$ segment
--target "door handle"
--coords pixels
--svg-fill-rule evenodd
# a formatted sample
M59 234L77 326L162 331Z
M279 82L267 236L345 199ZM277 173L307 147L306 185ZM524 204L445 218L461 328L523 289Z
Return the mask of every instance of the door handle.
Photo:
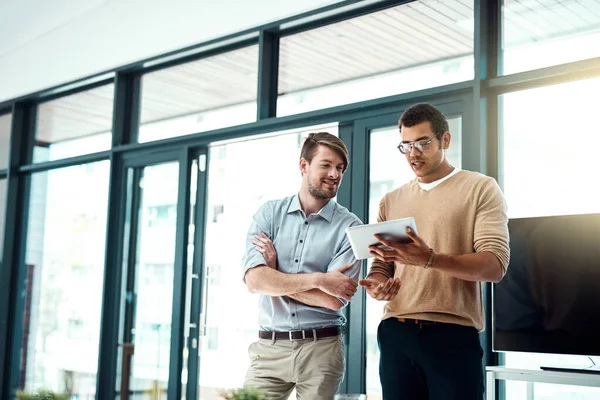
M131 357L134 353L134 343L123 343L118 345L123 348L122 353L121 383L120 396L121 399L129 399L129 384L131 368Z

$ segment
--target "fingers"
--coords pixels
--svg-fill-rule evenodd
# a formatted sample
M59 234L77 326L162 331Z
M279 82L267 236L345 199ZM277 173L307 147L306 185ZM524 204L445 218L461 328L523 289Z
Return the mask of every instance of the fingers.
M354 266L354 263L353 263L342 266L337 270L342 273L344 273L345 272Z
M384 239L378 235L374 235L376 239L380 241L384 246L392 248L392 242L388 241L389 240Z
M390 293L390 300L395 297L398 293L401 286L401 282L400 279L395 279L395 281L389 293Z
M406 231L405 229L407 236L409 236L413 241L414 242L418 242L420 238L410 227L406 227Z
M379 282L372 279L366 278L368 279L363 279L358 281L358 283L360 286L367 287L372 287L378 284Z
M254 239L263 243L267 245L272 245L272 241L271 240L265 233L261 233L260 235L254 235Z
M399 290L401 283L399 279L390 278L385 282L380 284L372 290L372 293L368 293L377 300L384 301L388 301L393 299L397 294Z
M376 246L369 246L370 250L370 254L376 257L382 257L384 254L384 250Z
M337 297L340 297L348 301L352 301L351 300L353 296L353 294L345 293L340 296Z
M378 300L385 300L386 297L389 291L393 284L393 279L390 278L385 282L379 291L378 296Z
M383 295L383 301L388 301L393 299L397 294L401 285L401 283L399 279L394 279L392 283L392 284L387 291L388 292Z

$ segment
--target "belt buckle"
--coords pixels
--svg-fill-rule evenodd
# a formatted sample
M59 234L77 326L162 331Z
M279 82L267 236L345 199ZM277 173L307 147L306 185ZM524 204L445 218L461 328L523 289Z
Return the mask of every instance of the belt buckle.
M306 339L306 334L304 330L300 330L296 331L289 331L289 340L292 341L298 341ZM302 332L302 337L300 338L295 338L294 339L293 334L297 332Z

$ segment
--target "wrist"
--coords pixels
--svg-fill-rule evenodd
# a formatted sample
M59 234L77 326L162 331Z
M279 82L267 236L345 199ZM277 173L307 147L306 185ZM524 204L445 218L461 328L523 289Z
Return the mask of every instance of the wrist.
M324 274L319 272L311 274L312 280L311 284L311 288L322 289L322 284L324 276Z
M426 269L431 268L435 260L435 253L432 248L429 248L428 260L427 261L423 268Z
M371 272L373 273L369 273L366 278L368 279L372 279L376 280L380 282L384 282L391 278L389 277L384 274L380 272Z

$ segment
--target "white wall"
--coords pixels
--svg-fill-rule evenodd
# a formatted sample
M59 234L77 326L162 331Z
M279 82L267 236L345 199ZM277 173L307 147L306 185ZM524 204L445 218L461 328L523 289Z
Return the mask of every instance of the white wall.
M0 3L0 102L146 58L274 21L340 1L335 0L104 0L5 0Z

